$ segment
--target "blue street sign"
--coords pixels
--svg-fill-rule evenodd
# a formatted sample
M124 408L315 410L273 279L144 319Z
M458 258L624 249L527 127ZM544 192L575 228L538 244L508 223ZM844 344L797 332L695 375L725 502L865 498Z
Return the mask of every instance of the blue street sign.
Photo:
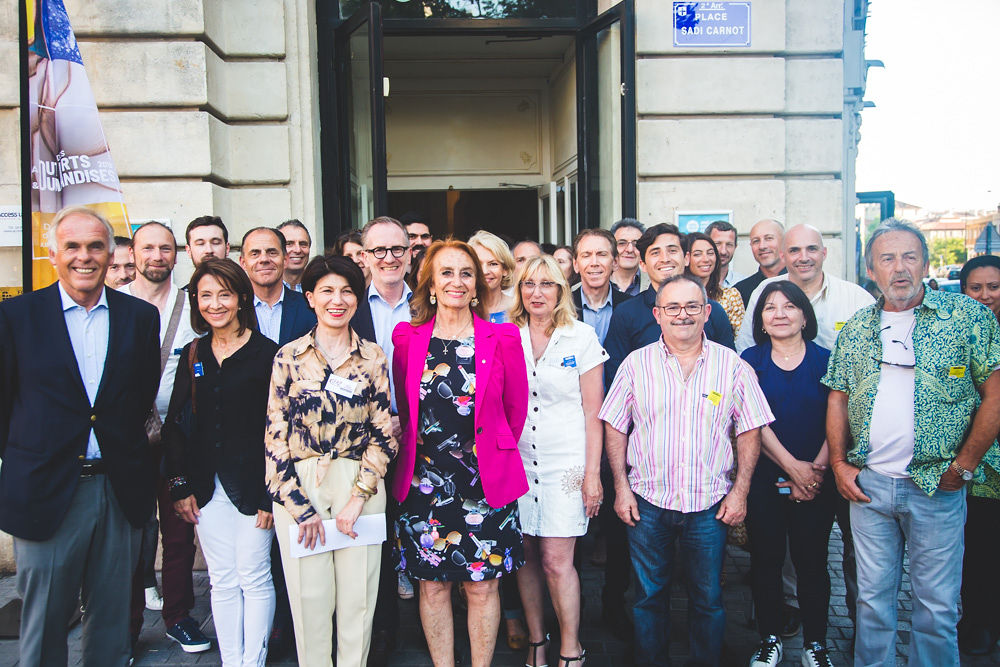
M673 5L674 25L673 45L679 47L748 47L751 43L751 1L733 2L693 2L675 1Z

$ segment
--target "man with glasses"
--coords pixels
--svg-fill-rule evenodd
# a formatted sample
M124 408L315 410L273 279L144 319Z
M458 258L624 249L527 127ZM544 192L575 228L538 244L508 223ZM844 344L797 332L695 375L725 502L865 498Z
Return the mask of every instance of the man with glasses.
M391 370L393 350L392 331L398 323L410 320L409 302L412 292L405 279L410 267L411 253L407 229L400 221L387 216L372 219L361 231L364 261L370 272L372 280L364 298L359 299L356 312L350 324L359 337L376 342L385 353ZM393 565L391 539L383 543L379 588L373 624L371 649L369 655L369 666L384 665L395 645L395 635L398 622L397 593L412 595L412 586L402 573L397 574ZM395 437L400 437L399 419L395 401L394 380L390 372L390 394L393 432ZM387 508L388 535L393 535L392 509Z
M641 257L636 244L645 230L645 225L633 218L624 218L614 223L609 230L616 240L616 248L618 256L618 263L611 280L620 291L630 296L637 296L642 290L646 288L640 268Z
M909 666L959 665L957 628L966 514L966 485L971 481L992 483L1000 493L1000 451L995 440L1000 424L1000 340L997 320L987 307L961 295L926 289L921 282L928 270L928 247L922 233L910 223L888 219L873 232L864 249L868 273L883 293L879 301L860 310L842 328L823 381L829 388L827 427L830 461L840 493L849 501L857 563L858 595L854 664L889 665L896 661L897 602L905 548L909 552L912 610Z
M718 666L725 628L721 582L727 527L743 521L751 477L760 451L760 429L774 419L754 372L730 349L707 340L703 329L712 309L701 282L684 274L666 278L657 292L653 312L661 332L660 339L628 355L615 378L598 416L605 421L605 444L614 479L616 513L628 526L629 549L639 588L634 608L636 665L669 665L670 588L676 543L686 566L690 616L688 620L691 663ZM730 437L731 429L736 435L736 462ZM735 467L735 482L729 477Z

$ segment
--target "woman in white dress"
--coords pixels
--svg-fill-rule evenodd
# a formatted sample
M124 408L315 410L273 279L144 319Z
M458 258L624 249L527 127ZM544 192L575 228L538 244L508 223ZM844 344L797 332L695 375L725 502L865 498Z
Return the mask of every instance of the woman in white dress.
M604 432L597 417L603 398L603 364L608 357L592 327L576 319L568 285L558 265L550 255L529 259L518 274L511 320L520 329L528 373L529 391L528 416L519 445L529 484L529 492L518 500L526 562L516 575L528 626L530 642L526 666L537 667L547 664L543 609L543 585L547 583L560 626L559 667L582 667L585 652L579 642L580 584L573 562L576 537L586 534L589 518L597 515L603 497L599 471Z

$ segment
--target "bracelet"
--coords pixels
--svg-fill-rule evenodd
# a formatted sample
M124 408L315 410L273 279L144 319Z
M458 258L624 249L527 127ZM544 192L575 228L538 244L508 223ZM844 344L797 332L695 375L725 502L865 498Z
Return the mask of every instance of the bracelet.
M169 479L169 486L171 490L178 488L187 484L186 477L182 476L177 476Z
M373 489L365 484L359 479L355 481L355 486L367 499L377 494L377 489Z

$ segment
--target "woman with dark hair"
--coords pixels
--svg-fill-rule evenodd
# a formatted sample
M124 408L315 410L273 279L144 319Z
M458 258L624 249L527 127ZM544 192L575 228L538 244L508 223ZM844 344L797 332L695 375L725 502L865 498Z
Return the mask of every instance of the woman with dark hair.
M721 284L717 245L708 235L698 232L688 233L684 238L686 271L691 275L699 279L705 287L708 298L720 303L726 312L734 332L738 332L745 314L745 310L742 298L735 287L725 287Z
M1000 611L996 605L1000 595L1000 582L993 574L993 567L1000 544L997 528L1000 523L1000 472L984 464L985 481L971 484L967 501L967 518L965 526L965 549L963 563L963 577L961 591L963 614L958 626L958 640L961 650L970 655L986 655L991 652L1000 634ZM959 276L961 291L985 305L1000 319L1000 256L982 255L969 260L963 267Z
M327 541L323 520L335 520L337 531L355 538L354 524L362 514L384 514L386 503L383 478L397 447L391 431L387 357L378 345L358 337L349 324L365 291L361 270L348 257L314 257L303 271L303 293L318 319L314 330L282 347L274 361L267 412L267 484L272 495L276 530L288 591L300 666L331 665L333 614L337 617L337 664L357 667L367 663L381 560L381 545L348 547L298 558L291 556L290 527L297 526L297 542L309 550Z
M362 237L360 232L356 230L350 230L337 237L333 246L326 254L330 256L337 256L346 257L351 260L362 270L366 287L370 282L370 272L364 261L364 251Z
M513 574L524 562L517 499L529 489L517 444L526 419L528 396L526 369L519 330L512 324L490 324L481 297L488 290L479 258L473 248L459 240L436 241L426 251L411 300L411 321L398 324L393 333L393 374L402 435L392 492L401 505L396 527L401 569L419 582L421 620L434 666L455 665L451 591L453 582L462 582L468 605L468 625L472 667L488 667L492 661L500 618L498 579Z
M828 542L836 507L837 491L828 468L829 457L824 428L828 390L820 381L825 373L830 352L814 343L818 328L815 314L806 294L791 281L777 281L764 287L753 313L753 336L757 344L740 355L753 368L776 419L762 430L762 451L748 493L746 522L750 541L752 591L761 643L751 658L751 667L778 665L783 655L779 634L783 625L782 569L787 545L797 576L804 642L802 664L812 667L832 667L825 645L830 588L827 560Z
M263 665L276 602L269 563L272 534L271 502L264 481L264 434L268 385L276 344L258 332L251 284L244 270L231 259L206 258L196 269L189 284L192 326L196 333L207 334L182 348L163 431L167 470L175 512L187 522L195 524L210 576L212 609L223 666Z

